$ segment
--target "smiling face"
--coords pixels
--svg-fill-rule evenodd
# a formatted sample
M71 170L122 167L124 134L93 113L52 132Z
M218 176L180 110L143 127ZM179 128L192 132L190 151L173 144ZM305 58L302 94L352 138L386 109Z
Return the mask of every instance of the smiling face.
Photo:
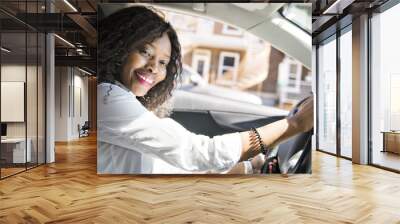
M124 85L128 88L137 96L143 96L153 87L166 78L167 72L167 66L170 60L171 50L171 43L168 36L165 32L161 38L156 39L151 43L147 43L141 46L140 46L129 54L125 63L123 66L121 80Z

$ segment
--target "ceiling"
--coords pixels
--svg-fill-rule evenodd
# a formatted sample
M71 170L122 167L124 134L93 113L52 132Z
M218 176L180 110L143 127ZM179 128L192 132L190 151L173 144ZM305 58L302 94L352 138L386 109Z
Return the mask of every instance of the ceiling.
M353 18L365 13L369 11L373 11L380 6L389 1L387 0L313 0L312 15L312 30L313 44L318 44L322 41L335 34L337 30L340 30L352 23Z

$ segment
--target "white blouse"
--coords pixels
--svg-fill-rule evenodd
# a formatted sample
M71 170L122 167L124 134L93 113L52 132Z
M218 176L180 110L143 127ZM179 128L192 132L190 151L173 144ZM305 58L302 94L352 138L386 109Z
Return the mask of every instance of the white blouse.
M195 134L187 130L173 119L167 118L159 118L149 111L138 101L133 93L121 85L103 83L98 85L97 96L97 106L98 126L97 139L98 143L97 170L98 174L129 174L136 173L140 174L171 173L203 173L208 171L221 172L233 167L238 161L241 154L242 144L239 132L212 137Z

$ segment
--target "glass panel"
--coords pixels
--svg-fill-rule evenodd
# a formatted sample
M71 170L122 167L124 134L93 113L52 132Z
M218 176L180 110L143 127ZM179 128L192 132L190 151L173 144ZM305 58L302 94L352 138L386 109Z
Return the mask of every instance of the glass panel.
M341 131L341 155L351 158L352 156L352 32L350 31L340 36L340 66L341 70L340 75L340 109Z
M31 152L28 160L27 167L29 168L37 166L38 150L37 136L38 128L38 120L37 118L38 114L38 110L37 106L38 102L38 91L37 83L38 67L37 68L38 60L38 33L34 30L27 30L27 80L26 84L27 88L26 101L27 105L26 109L27 113L27 141ZM27 13L38 13L38 5L36 1L32 2L27 2ZM30 21L35 23L38 21Z
M26 34L22 32L18 33L1 33L1 43L2 47L6 47L8 51L1 50L1 122L7 125L7 135L1 139L1 154L2 178L24 170L27 157L29 161L30 150L26 151L26 134L25 109L26 72Z
M380 14L374 15L371 21L372 23L372 78L371 82L372 94L371 106L372 136L372 163L393 169L400 170L400 112L398 109L399 105L400 85L400 64L398 58L398 54L400 51L400 45L397 43L400 37L400 33L392 27L397 27L400 20L400 4L399 4Z
M27 166L32 167L37 165L37 114L37 79L37 75L38 71L37 64L38 63L37 50L38 41L36 32L27 33L27 51L28 55L27 56L27 93L26 97L27 105L26 109L27 111L27 141L29 145L31 153L30 153Z
M3 154L0 153L0 167L6 167L1 172L1 178L37 165L45 161L44 142L45 110L44 106L45 92L44 77L45 51L45 36L36 32L33 28L28 27L23 23L12 18L8 18L8 15L0 12L0 19L7 19L7 23L1 23L1 43L4 48L1 52L2 56L1 61L2 106L0 107L2 114L3 139L0 150ZM45 10L45 0L39 1L8 1L0 3L0 6L11 12L15 12L14 15L22 20L26 20L25 13L43 13Z
M39 34L38 37L38 78L37 76L38 84L38 145L38 163L41 164L45 163L45 55L46 57L45 50L45 34Z
M232 68L235 64L235 58L233 57L226 56L224 57L223 66L232 66Z
M318 92L320 101L318 110L319 120L318 126L319 134L319 140L318 138L319 145L319 149L332 153L336 153L336 40L333 40L324 45L321 45L318 50L319 50L318 62L319 66L318 77L319 87Z

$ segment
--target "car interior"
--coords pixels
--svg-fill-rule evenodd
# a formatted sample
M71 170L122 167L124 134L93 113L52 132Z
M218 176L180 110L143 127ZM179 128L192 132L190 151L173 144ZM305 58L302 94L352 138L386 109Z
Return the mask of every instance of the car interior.
M259 127L273 122L282 119L286 116L284 111L278 111L274 114L266 114L267 109L250 105L237 104L219 99L211 98L207 99L205 95L198 95L194 93L185 93L184 95L177 90L175 94L178 102L174 102L173 111L170 117L178 122L190 131L211 137L223 134L248 130L253 127ZM280 17L278 10L285 4L275 4L261 3L256 6L252 5L236 3L229 4L215 3L210 7L203 3L199 4L183 3L176 4L172 3L157 3L155 5L163 9L195 15L223 21L250 32L263 39L269 42L281 50L297 59L307 67L310 67L311 43L305 43L294 35L289 35L285 30L273 25L273 20ZM313 132L310 132L297 135L276 147L275 152L267 155L266 161L261 172L268 173L267 164L271 159L278 159L278 168L273 170L273 173L281 173L285 174L294 173L311 173L311 136ZM99 10L102 15L106 16L123 7L127 7L129 3L114 6ZM242 16L238 19L231 14L238 10ZM301 101L292 112L301 104Z
M178 122L190 131L211 137L228 133L246 131L253 127L259 127L273 122L294 114L302 102L298 103L288 115L286 111L270 107L232 102L193 93L183 93L177 90L174 94L173 110L170 117ZM294 34L288 35L287 31L280 27L272 25L276 19L281 17L280 9L286 4L274 4L262 3L255 5L236 3L229 4L213 3L211 8L208 4L197 4L185 3L181 4L167 3L157 3L156 6L162 9L194 15L221 21L225 22L247 31L269 42L282 51L296 59L302 63L307 67L311 67L311 43L306 42ZM284 174L301 173L311 173L311 138L313 131L302 133L295 136L282 143L270 152L265 158L265 163L261 169L261 173L280 173ZM118 5L113 8L109 8L99 11L106 16L119 9ZM273 160L277 160L277 165L273 170L268 169L268 163ZM240 19L233 16L234 11L240 11L241 16ZM119 7L126 7L126 3Z
M259 105L254 105L253 109L246 108L246 111L237 107L235 112L235 106L239 106L244 104L228 102L222 99L213 99L212 103L204 103L202 107L191 108L192 103L198 101L196 97L201 98L204 102L208 102L205 96L192 93L191 97L184 100L175 101L173 112L169 116L190 131L199 134L205 135L211 137L229 133L246 131L253 127L259 127L277 121L286 117L284 113L279 111L268 114L266 109L260 110ZM311 138L313 130L305 133L301 133L280 144L268 153L265 157L265 163L262 167L261 172L265 174L272 173L292 174L295 173L311 173ZM287 116L293 116L296 112L298 108L305 100L298 103L289 113ZM277 160L277 165L275 169L269 170L268 163L275 159ZM247 107L251 107L250 103Z

